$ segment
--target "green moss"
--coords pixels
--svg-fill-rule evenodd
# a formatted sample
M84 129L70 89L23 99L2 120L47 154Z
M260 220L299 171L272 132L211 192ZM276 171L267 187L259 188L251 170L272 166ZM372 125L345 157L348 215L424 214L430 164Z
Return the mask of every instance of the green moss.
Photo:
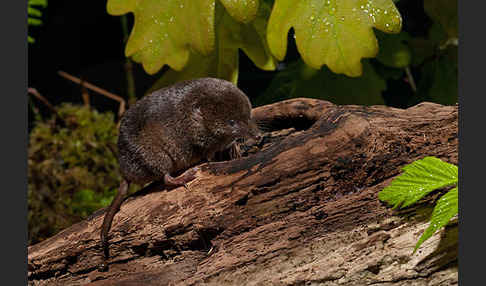
M64 104L57 109L62 120L56 120L52 119L46 122L38 122L30 134L28 154L28 210L29 244L36 243L85 218L97 209L107 206L112 200L120 182L120 178L116 156L117 127L112 113L100 113L86 107Z

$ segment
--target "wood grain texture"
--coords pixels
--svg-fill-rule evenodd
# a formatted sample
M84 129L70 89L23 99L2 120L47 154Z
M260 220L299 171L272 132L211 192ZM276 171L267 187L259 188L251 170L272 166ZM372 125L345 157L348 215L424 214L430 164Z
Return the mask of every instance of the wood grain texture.
M457 285L457 224L448 227L425 242L418 252L412 256L413 247L425 228L432 209L430 203L438 197L438 193L428 197L421 204L409 209L394 211L377 199L378 192L396 176L404 165L426 156L434 156L454 164L458 164L458 106L446 106L430 103L423 103L404 110L382 106L337 106L322 100L298 98L253 109L253 115L266 131L260 146L242 146L244 157L235 160L202 164L196 180L189 184L190 191L182 187L171 190L155 187L149 192L138 193L126 200L114 220L110 236L110 268L108 272L97 272L102 255L99 245L99 232L104 210L100 210L87 219L38 244L28 247L29 285L318 285Z

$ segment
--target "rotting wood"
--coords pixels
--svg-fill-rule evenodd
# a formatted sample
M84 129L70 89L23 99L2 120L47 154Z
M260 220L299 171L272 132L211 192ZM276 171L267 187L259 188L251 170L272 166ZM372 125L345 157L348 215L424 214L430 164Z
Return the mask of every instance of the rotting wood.
M244 146L245 156L237 160L203 164L198 178L189 184L190 190L179 188L167 191L160 188L133 196L125 201L114 220L110 237L110 271L101 273L96 268L102 258L99 246L99 228L103 218L103 210L98 211L89 218L40 243L28 248L29 285L312 285L435 285L457 285L457 224L448 227L424 243L416 255L411 255L413 247L424 229L431 211L430 203L415 207L416 212L407 211L395 212L377 199L377 193L395 177L404 165L426 156L435 156L445 161L458 164L457 106L446 106L430 103L423 103L404 110L382 106L337 106L325 101L299 98L257 108L252 114L267 129L261 146Z

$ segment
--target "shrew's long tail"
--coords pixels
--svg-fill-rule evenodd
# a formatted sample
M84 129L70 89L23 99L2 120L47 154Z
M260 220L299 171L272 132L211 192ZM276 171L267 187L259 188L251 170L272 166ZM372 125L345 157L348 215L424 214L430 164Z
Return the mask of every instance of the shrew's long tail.
M118 212L123 201L127 195L129 186L129 182L123 179L120 184L119 190L118 190L117 194L106 211L101 229L100 238L101 243L101 247L104 253L104 258L103 262L99 267L101 271L105 271L107 268L107 260L109 257L109 253L108 234L112 224L113 219L117 212Z

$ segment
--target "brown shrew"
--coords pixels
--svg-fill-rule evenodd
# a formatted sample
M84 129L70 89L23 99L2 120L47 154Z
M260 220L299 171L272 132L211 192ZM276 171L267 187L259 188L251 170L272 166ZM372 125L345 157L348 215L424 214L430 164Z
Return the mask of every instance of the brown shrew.
M251 104L247 96L231 82L214 78L201 78L181 82L154 92L138 101L126 111L121 120L118 141L118 158L122 179L118 192L105 214L100 236L101 244L104 254L104 261L100 266L100 270L106 270L109 253L108 235L113 220L127 194L130 183L135 183L142 186L150 182L161 181L167 186L175 187L184 185L194 179L197 171L196 165L205 161L211 161L218 152L234 148L236 139L259 139L260 133L255 123L251 117ZM172 175L181 174L177 178Z

